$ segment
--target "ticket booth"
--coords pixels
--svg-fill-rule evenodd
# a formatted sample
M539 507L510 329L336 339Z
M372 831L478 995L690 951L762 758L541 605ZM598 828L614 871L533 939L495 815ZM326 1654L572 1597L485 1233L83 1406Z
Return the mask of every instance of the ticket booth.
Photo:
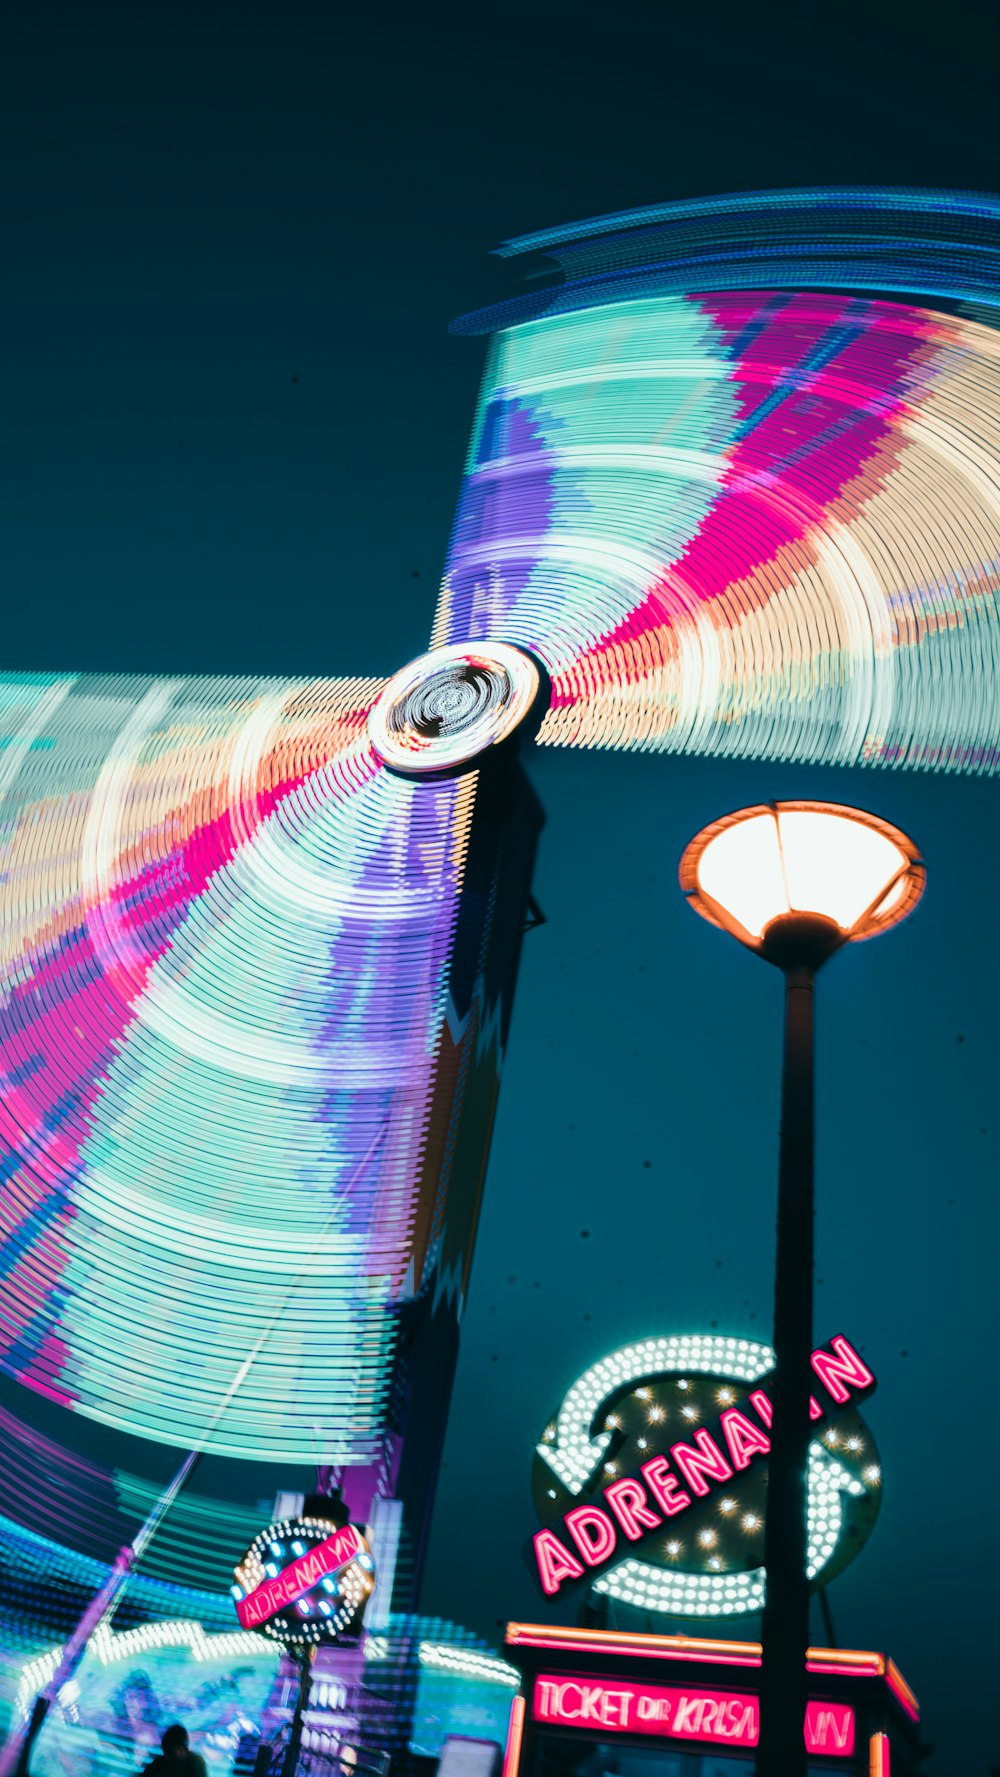
M503 1777L751 1777L759 1729L757 1678L761 1661L761 1644L511 1623L506 1636L507 1657L522 1673L521 1691L513 1701ZM882 1653L816 1648L808 1650L809 1700L804 1728L811 1777L917 1777L918 1711L916 1699L892 1660Z

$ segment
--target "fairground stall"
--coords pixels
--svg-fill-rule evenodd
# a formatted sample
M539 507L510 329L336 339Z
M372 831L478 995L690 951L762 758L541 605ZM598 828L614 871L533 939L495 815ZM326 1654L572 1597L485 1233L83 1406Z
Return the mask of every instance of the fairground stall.
M507 1629L507 1657L522 1673L522 1688L512 1705L504 1777L740 1777L753 1769L759 1728L757 1685L761 1661L760 1643L514 1624ZM808 1650L809 1700L804 1725L810 1777L916 1777L918 1762L918 1707L914 1695L892 1660L882 1653L817 1647Z

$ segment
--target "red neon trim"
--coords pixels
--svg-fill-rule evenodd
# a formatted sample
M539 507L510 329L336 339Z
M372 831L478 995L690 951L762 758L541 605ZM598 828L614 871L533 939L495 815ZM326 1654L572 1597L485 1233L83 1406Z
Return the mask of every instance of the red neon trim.
M552 1650L583 1651L595 1654L643 1655L652 1658L757 1667L761 1662L760 1644L709 1640L679 1636L661 1636L615 1631L596 1631L545 1627L541 1625L509 1623L505 1640L508 1646L528 1646Z
M890 1748L888 1738L884 1733L878 1732L871 1736L869 1744L869 1777L890 1777Z
M588 1630L511 1622L506 1628L506 1646L640 1656L661 1659L755 1667L761 1664L760 1643L713 1640L683 1636L659 1636L633 1632ZM873 1651L809 1647L806 1658L807 1671L817 1673L885 1677L898 1700L915 1721L920 1718L916 1698L894 1662Z
M879 1653L853 1650L818 1648L808 1648L806 1662L808 1671L827 1673L851 1672L868 1676L883 1676L885 1672L885 1657Z
M887 1684L897 1698L904 1710L915 1723L920 1720L920 1712L916 1696L893 1661L888 1659L885 1674Z
M508 1735L502 1772L502 1777L517 1777L521 1748L525 1715L525 1698L517 1694L512 1700L509 1719Z

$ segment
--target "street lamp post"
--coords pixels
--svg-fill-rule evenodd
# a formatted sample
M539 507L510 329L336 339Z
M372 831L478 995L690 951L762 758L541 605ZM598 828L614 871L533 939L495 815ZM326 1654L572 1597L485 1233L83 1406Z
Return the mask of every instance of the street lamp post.
M814 1191L813 997L816 971L844 943L876 935L905 918L923 892L925 872L916 850L903 833L877 817L838 805L791 801L744 809L707 827L686 848L680 866L681 887L696 910L785 974L785 1007L778 1190L773 1345L777 1362L770 1390L773 1410L764 1550L765 1590L757 1777L805 1777L806 1651L809 1644L808 1493L813 1295Z

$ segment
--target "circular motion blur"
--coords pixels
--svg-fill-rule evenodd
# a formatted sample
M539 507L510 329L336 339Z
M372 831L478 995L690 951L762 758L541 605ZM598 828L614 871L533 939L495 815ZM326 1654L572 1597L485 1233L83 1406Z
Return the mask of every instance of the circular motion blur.
M88 1500L139 1500L151 1477L124 1464L116 1496L96 1466L50 1458L61 1408L133 1437L219 1457L339 1470L346 1500L360 1473L368 1490L353 1519L398 1496L413 1515L409 1547L423 1549L434 1484L426 1420L447 1410L541 814L516 753L518 742L994 774L1000 759L1000 335L996 330L997 202L988 198L836 191L705 200L553 231L504 250L548 255L556 281L456 327L493 336L428 653L386 680L7 674L0 682L0 1164L3 1168L0 1370L47 1403L37 1437L21 1403L0 1422L15 1454L9 1473L66 1472L65 1550L46 1542L16 1487L1 1488L7 1569L49 1576L52 1621L64 1633L98 1569ZM785 913L799 906L799 838L816 805L795 803L712 828L685 881L699 911L718 919L727 849L749 888L740 846L776 842ZM858 937L900 920L921 892L920 859L893 828L865 821L839 834L837 855L879 839L880 867L829 916ZM2 1632L11 1648L50 1649L34 1605ZM745 941L761 947L767 908L732 902ZM151 1579L139 1592L150 1620L171 1614ZM677 1592L669 1557L648 1584ZM484 791L502 759L505 796Z

